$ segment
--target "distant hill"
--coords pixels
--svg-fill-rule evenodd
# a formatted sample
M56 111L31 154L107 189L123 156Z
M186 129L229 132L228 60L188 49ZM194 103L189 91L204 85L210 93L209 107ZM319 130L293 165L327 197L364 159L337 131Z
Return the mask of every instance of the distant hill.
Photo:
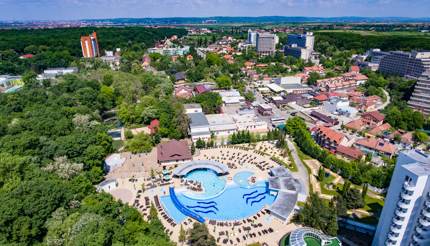
M220 24L243 23L306 23L329 22L358 23L356 22L371 23L399 23L422 22L430 22L430 18L418 18L396 17L357 17L353 16L349 17L302 17L298 16L294 17L282 16L272 16L250 17L237 17L216 16L212 17L182 17L160 18L127 18L105 19L91 19L81 20L90 23L107 23L115 25L146 24L158 25L187 24L193 24L216 23Z

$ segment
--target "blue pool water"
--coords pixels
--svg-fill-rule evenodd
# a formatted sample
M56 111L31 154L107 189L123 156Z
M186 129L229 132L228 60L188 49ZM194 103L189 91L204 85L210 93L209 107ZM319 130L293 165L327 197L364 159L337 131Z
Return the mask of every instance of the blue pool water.
M250 188L256 185L254 184L250 184L248 181L250 177L254 175L254 173L250 171L243 171L236 173L233 178L234 182L240 186L244 188Z
M275 197L268 194L265 187L259 185L252 188L245 188L235 184L227 186L220 195L210 199L195 199L185 196L179 192L177 194L177 198L184 206L200 215L206 219L220 220L224 221L229 220L240 220L246 218L255 214L265 206L274 203ZM179 223L187 217L177 209L169 196L160 197L161 202L169 215L177 223Z
M226 185L226 181L224 177L219 177L214 171L206 169L198 169L188 173L185 177L186 179L200 182L202 184L204 191L203 193L197 193L189 191L186 194L188 197L196 199L208 199L216 196L220 194L224 189Z

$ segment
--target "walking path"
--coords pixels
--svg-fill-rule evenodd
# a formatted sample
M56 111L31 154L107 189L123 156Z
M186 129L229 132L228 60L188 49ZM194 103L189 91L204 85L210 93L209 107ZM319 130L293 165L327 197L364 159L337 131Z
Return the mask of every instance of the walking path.
M381 105L378 108L377 106L377 110L382 110L390 104L391 100L389 93L384 89L382 89L382 90L386 97L386 101Z
M309 194L309 175L307 170L300 158L299 158L296 147L293 143L291 139L287 138L286 139L287 145L291 152L293 158L298 170L298 172L294 172L293 175L301 181L304 188L305 193L308 198Z

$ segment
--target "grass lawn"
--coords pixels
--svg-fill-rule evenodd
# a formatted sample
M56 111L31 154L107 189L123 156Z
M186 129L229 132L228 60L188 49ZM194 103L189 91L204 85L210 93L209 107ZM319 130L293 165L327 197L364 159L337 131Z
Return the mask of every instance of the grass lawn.
M367 195L365 198L365 206L363 209L369 212L375 213L379 213L384 205L384 201L376 198L371 197Z
M120 140L114 140L112 144L113 144L113 148L116 152L117 151L124 145L124 142Z
M336 190L337 186L334 186L334 190L327 189L326 187L327 185L332 183L335 178L333 175L328 176L330 177L325 177L323 181L319 183L321 188L321 192L324 194L328 195L332 195L334 196L338 194Z

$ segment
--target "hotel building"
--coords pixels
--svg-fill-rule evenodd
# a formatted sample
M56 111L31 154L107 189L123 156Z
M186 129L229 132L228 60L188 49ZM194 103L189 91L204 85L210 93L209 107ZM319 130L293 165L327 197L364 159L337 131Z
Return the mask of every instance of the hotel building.
M426 115L430 115L430 74L427 74L420 77L417 82L412 96L408 103L410 106L416 110L420 111Z
M91 35L87 36L81 36L81 43L82 53L84 58L92 58L97 57L100 55L99 51L99 47L98 43L97 36L96 32L93 32Z
M381 214L379 222L372 245L375 246L385 245L389 246L406 245L430 245L430 155L414 150L409 150L400 153L397 159L397 162L386 197L384 207Z

